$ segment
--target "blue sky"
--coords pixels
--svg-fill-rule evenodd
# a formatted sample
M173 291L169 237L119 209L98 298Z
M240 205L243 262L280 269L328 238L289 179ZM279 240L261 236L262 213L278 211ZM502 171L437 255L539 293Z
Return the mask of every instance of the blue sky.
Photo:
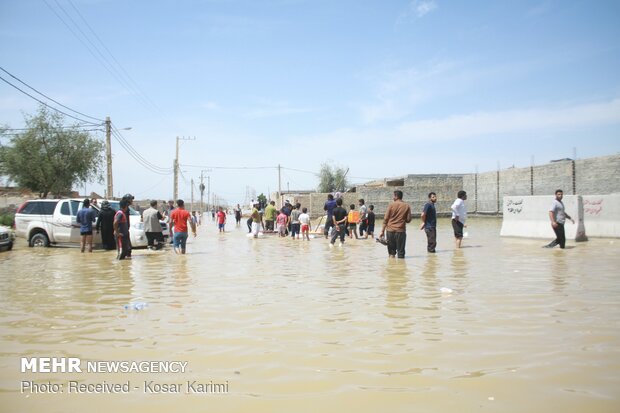
M574 147L579 158L620 153L620 1L531 1L330 1L310 0L228 1L7 0L0 2L0 66L38 90L73 109L98 118L110 117L117 128L133 127L121 133L142 156L157 166L168 168L172 165L176 136L196 137L181 144L180 197L190 199L189 179L199 180L201 166L242 167L287 167L282 172L282 189L311 189L319 183L312 173L325 161L349 168L352 182L411 173L454 173L493 170L499 166L526 166L572 156ZM115 192L166 199L172 196L172 175L158 175L143 168L113 139ZM277 169L211 169L211 191L230 202L243 202L248 185L258 193L278 190ZM0 123L15 128L23 127L23 113L34 114L38 103L0 81ZM88 183L85 188L103 193L104 184ZM90 38L91 44L81 36L80 30Z

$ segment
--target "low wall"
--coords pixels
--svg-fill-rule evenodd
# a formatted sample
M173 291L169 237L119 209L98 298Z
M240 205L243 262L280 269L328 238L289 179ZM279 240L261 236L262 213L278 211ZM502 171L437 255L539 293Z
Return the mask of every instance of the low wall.
M583 206L585 225L587 229L588 236L597 237L605 237L620 238L620 194L614 194L612 195L589 195L583 196Z
M552 239L555 237L549 218L549 209L555 196L505 196L503 200L503 220L500 235L505 236ZM578 195L568 195L563 198L566 213L576 221L573 225L568 219L565 225L566 239L581 241L587 241L584 223L584 210L582 197Z

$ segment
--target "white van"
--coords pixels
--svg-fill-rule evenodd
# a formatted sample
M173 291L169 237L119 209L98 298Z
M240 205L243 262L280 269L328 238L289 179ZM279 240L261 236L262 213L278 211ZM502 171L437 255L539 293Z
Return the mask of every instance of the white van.
M75 244L80 242L80 226L77 222L77 213L82 207L83 199L39 199L27 201L18 208L15 217L15 227L16 235L25 238L31 247L46 247L50 245ZM130 236L132 247L147 247L147 242L140 214L130 207ZM101 244L101 235L93 231L93 244ZM96 218L99 213L99 205L90 205L95 211L94 229ZM109 201L113 209L118 210L119 206L119 201Z

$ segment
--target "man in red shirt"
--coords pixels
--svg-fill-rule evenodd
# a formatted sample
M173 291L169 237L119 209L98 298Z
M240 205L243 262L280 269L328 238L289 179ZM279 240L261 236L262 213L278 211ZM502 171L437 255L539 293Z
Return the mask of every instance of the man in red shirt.
M218 210L217 215L219 232L225 232L226 215L224 212L222 207L219 207Z
M188 221L190 224L194 238L196 235L196 227L193 221L192 221L190 213L184 208L184 201L180 198L177 202L177 208L172 211L170 215L170 219L175 228L173 239L175 252L177 253L186 254L186 243L188 236Z

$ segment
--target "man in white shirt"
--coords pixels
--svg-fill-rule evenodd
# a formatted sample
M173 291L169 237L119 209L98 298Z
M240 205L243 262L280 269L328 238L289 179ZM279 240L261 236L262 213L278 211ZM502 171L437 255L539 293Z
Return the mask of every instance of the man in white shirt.
M155 199L150 202L150 207L143 212L142 216L142 220L144 224L145 236L146 234L148 245L148 249L153 250L157 249L158 250L162 248L164 241L162 229L160 222L163 218L162 214L158 211L157 207L158 203Z
M576 222L567 214L566 214L564 205L562 201L563 197L563 191L559 189L555 191L555 198L549 210L549 216L552 227L556 235L556 239L544 247L547 248L552 248L558 245L564 250L566 241L564 225L567 218L574 224Z
M461 248L461 245L463 237L463 228L467 226L465 224L467 213L466 207L464 202L467 198L466 191L460 190L457 195L457 198L454 202L451 207L452 213L452 224L454 232L456 244L457 249Z

